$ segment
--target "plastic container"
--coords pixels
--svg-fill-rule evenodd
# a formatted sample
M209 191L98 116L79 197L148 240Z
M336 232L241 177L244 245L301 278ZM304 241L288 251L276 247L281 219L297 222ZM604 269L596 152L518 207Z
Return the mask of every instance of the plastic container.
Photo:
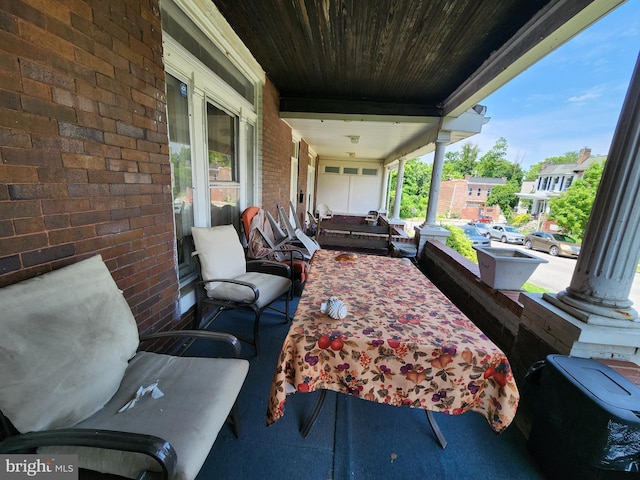
M494 289L501 290L519 290L535 270L540 263L548 263L549 261L519 250L512 249L478 246L474 246L477 256L481 281Z
M607 365L595 360L559 355L549 355L540 373L538 390L534 407L534 418L528 445L531 453L548 477L552 479L624 479L639 478L640 466L640 388Z

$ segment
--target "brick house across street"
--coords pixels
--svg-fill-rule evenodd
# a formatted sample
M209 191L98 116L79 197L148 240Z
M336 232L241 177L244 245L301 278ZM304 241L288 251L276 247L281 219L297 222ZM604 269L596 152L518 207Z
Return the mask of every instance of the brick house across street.
M438 198L438 206L437 215L448 216L459 214L459 218L466 219L472 219L481 216L488 216L492 217L493 221L498 221L500 214L500 207L496 205L490 206L486 206L486 201L493 187L506 184L506 178L498 178L476 177L467 176L463 179L457 179L442 181Z

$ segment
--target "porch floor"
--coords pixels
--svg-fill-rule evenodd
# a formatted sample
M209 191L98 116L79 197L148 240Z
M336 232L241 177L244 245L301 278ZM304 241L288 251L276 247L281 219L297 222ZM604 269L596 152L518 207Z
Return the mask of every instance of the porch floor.
M243 343L243 356L251 361L250 369L238 401L241 423L239 440L234 437L229 425L224 425L197 480L225 479L304 478L309 480L344 479L468 478L485 479L540 479L544 478L527 451L525 438L514 423L501 435L494 434L485 419L476 413L453 416L435 413L436 418L449 443L445 450L440 449L422 410L383 405L328 391L324 406L315 425L305 440L298 432L300 423L312 409L318 393L288 395L284 417L271 426L266 428L266 412L271 383L280 348L289 327L280 313L266 311L261 322L261 355L255 358L253 346ZM252 324L251 315L236 311L227 311L209 328L246 336L250 335ZM206 355L206 344L194 343L189 352Z

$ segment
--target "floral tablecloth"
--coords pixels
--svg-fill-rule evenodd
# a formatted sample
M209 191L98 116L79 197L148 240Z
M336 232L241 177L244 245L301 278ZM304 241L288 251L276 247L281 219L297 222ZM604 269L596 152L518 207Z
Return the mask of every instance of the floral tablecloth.
M519 394L506 356L421 273L412 263L405 259L358 254L355 260L337 260L340 251L319 250L314 256L306 285L288 334L283 344L274 376L267 414L267 425L271 424L283 416L287 393L327 389L352 395L375 402L411 407L457 415L470 410L483 414L494 431L499 432L506 428L514 418L519 400ZM343 320L335 320L320 311L320 305L333 295L347 304L348 314Z

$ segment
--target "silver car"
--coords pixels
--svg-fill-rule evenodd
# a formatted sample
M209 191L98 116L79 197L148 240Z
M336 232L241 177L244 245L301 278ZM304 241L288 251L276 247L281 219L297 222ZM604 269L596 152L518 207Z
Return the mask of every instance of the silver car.
M524 235L514 227L505 225L493 225L489 230L491 239L495 239L500 241L504 243L524 244Z

